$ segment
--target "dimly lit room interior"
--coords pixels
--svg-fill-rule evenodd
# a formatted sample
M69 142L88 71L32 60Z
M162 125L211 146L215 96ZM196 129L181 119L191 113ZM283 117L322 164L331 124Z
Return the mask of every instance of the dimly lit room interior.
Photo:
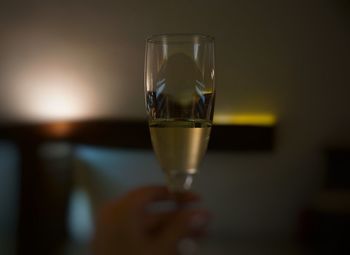
M194 189L202 198L201 205L213 214L206 237L198 241L197 254L209 255L350 254L350 22L350 5L348 0L289 0L245 1L211 0L87 1L41 1L1 1L0 6L0 254L55 254L70 255L90 254L90 244L95 232L95 216L104 203L145 185L165 185L164 176L152 148L147 121L144 90L145 39L154 34L198 33L215 37L216 77L216 95L213 127L208 149L194 183Z

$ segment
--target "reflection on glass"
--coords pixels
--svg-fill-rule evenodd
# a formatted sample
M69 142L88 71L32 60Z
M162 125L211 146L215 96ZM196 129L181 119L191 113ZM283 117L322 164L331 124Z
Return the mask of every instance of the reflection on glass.
M215 97L214 68L214 41L212 37L201 35L160 35L151 37L147 41L145 67L145 89L146 107L148 114L151 137L154 150L162 168L166 174L169 188L174 191L187 190L191 188L193 177L197 172L199 164L206 152L212 124Z

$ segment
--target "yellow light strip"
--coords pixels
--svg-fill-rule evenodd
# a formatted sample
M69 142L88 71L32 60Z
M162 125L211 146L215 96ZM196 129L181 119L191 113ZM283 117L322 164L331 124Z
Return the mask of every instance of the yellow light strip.
M214 124L227 125L247 125L266 126L272 126L276 124L277 120L276 116L275 116L271 114L218 114L214 115Z

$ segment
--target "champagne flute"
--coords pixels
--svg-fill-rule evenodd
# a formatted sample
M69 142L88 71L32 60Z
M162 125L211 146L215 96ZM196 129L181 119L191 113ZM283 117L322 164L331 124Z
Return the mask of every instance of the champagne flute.
M206 151L212 125L215 97L214 37L198 34L165 34L163 35L154 35L147 39L145 62L145 78L144 82L146 107L148 115L151 138L154 151L162 169L165 173L169 189L174 192L179 192L191 189L193 178L198 171L198 166Z

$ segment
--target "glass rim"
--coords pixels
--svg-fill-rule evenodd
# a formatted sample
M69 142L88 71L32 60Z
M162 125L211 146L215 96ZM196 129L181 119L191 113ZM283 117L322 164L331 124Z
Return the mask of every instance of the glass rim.
M198 33L170 33L168 34L156 34L149 36L146 40L147 43L159 43L163 44L164 43L168 44L171 43L191 43L201 41L212 43L215 41L214 37L209 35Z

